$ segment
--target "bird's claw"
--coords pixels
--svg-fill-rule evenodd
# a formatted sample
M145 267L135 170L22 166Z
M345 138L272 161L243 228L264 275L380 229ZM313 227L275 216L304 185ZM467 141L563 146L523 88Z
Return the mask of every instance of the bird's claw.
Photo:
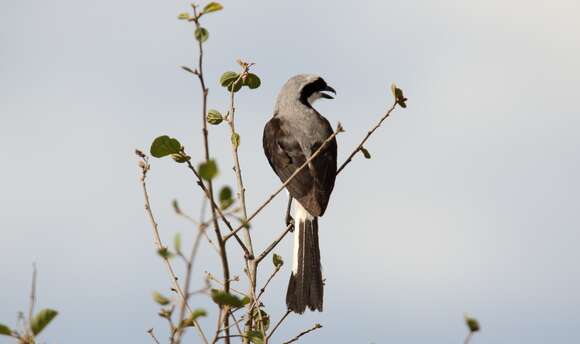
M293 232L295 227L295 222L292 216L287 216L286 219L286 225L289 226L290 226L290 232Z

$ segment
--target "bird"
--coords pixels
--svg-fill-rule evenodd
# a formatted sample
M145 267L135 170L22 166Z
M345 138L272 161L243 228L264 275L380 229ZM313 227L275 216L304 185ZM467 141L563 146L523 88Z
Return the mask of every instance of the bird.
M286 224L293 227L294 234L293 265L286 295L287 309L301 315L307 307L312 311L323 311L323 293L324 285L321 268L318 231L318 218L324 214L334 187L337 169L337 143L334 137L322 147L320 153L285 186L290 197L286 214ZM285 182L297 170L332 136L333 130L328 120L312 106L317 99L333 99L332 93L336 96L336 91L320 76L309 74L300 74L292 77L284 84L278 95L274 109L273 117L265 124L263 135L263 149L270 165L281 181ZM295 199L293 218L289 213Z

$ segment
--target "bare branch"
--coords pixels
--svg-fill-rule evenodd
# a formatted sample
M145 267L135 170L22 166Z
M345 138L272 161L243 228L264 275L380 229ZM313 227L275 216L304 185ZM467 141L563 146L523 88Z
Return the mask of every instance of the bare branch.
M315 330L322 328L322 325L318 324L315 324L313 327L307 330L302 332L298 335L292 339L288 341L283 343L284 344L289 344L293 342L295 342L301 337Z
M141 179L141 183L144 196L145 205L145 209L152 227L154 240L157 250L166 248L162 243L159 232L158 225L153 214L150 204L146 181L147 172L151 169L146 156L142 156L139 165L142 171ZM167 257L162 257L172 281L173 287L178 293L190 313L193 313L182 290L178 282L178 279L170 262ZM194 326L204 343L208 344L208 342L203 331L195 319L193 320L195 326Z
M243 250L246 256L251 257L250 252L246 246L242 241L234 230L233 227L225 215L220 208L215 202L212 196L211 192L205 185L199 174L190 161L187 161L187 166L194 174L197 179L197 184L201 187L210 203L212 207L213 213L217 212L222 220L226 225L230 231L230 234L223 239L225 242L229 236L233 235L236 239L236 240ZM215 218L211 221L216 220L214 215Z
M150 329L146 332L151 336L153 340L156 344L160 344L160 343L154 334L154 332L153 328Z
M278 322L274 327L270 333L267 337L267 341L268 341L277 329L286 318L290 315L291 311L289 309L284 315Z
M470 331L466 337L464 341L464 344L469 344L470 341L472 337L474 332Z
M32 321L34 313L34 309L36 300L36 286L37 272L37 268L35 263L33 263L33 269L31 286L30 297L30 301L28 319L29 328ZM32 329L30 327L29 329L31 337L33 337Z
M338 175L352 160L355 154L359 152L362 148L364 144L374 132L375 131L380 127L382 123L391 113L395 108L397 104L396 100L393 104L386 112L383 116L373 128L367 132L367 134L360 143L349 156L343 164L338 169L336 174Z
M292 224L289 224L286 228L280 235L277 239L276 239L260 254L256 260L258 264L259 263L273 250L288 233L292 230L293 226Z

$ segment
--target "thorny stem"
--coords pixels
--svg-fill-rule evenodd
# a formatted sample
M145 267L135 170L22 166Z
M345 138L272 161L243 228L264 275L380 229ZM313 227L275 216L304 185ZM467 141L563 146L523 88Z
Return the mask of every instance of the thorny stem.
M284 190L289 183L314 159L319 155L329 142L333 140L338 134L344 131L339 122L337 128L309 158L297 169L294 172L286 181L259 206L248 218L246 224L242 224L231 233L226 236L224 240L228 240L231 236L235 234L240 230L258 215L279 193Z
M142 170L141 183L144 196L145 208L147 214L151 224L153 231L154 240L157 250L163 249L165 247L162 243L159 232L158 225L156 221L151 208L147 189L146 180L147 173L150 168L146 157L140 152L136 153L141 157L140 166ZM178 282L178 279L170 262L167 257L162 257L172 281L173 287L185 304L189 312L192 313L191 309L187 302L186 297ZM205 344L209 344L206 337L196 320L193 320L195 326L194 327Z
M222 236L216 214L216 206L213 195L213 186L211 181L207 181L210 202L213 224L220 250L220 253L224 278L224 291L229 292L230 286L229 282L230 276L229 265L227 255L225 242ZM203 95L201 119L202 121L203 131L204 155L206 163L210 160L208 132L206 119L207 107L207 101L208 89L205 84L203 69L203 45L201 40L197 40L199 53L198 58L198 72L197 74ZM200 29L201 27L198 19L199 17L196 5L192 4L194 15L194 21L196 29ZM223 320L223 326L228 328L229 317L225 316ZM229 329L226 329L225 336L226 336L225 343L230 344L229 335ZM227 315L228 311L228 306L222 307L222 311ZM218 324L218 329L222 325Z

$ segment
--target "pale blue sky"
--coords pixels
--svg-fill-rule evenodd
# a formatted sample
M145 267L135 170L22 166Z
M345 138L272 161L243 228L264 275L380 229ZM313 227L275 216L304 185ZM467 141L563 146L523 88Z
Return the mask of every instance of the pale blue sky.
M282 341L319 321L325 328L302 339L301 343L460 343L466 332L462 317L465 311L481 320L483 330L472 343L571 343L580 341L579 201L580 185L580 120L577 102L580 77L580 4L577 0L533 1L312 1L224 1L225 11L208 16L207 69L211 108L225 109L227 96L216 82L222 71L236 69L236 57L256 62L255 72L263 78L261 89L239 93L238 114L242 162L245 172L250 209L254 209L278 184L261 151L261 133L282 83L292 75L305 72L321 74L339 92L336 100L319 103L318 108L333 123L340 121L347 131L339 136L339 154L343 159L391 101L388 85L395 80L409 96L409 108L396 111L368 144L372 160L357 159L339 177L328 212L321 222L321 246L326 286L325 312L291 317L276 339ZM151 234L142 206L134 148L147 148L154 137L165 133L181 139L196 162L201 158L198 84L177 66L194 64L192 28L175 17L189 6L183 1L54 1L46 3L7 0L0 2L0 150L3 160L0 176L0 267L1 271L0 322L14 325L17 311L26 309L32 262L39 264L39 306L59 308L61 314L43 336L47 343L149 343L145 330L154 326L162 338L165 328L150 297L151 290L168 290L167 274L154 252ZM179 230L189 241L193 229L172 214L170 200L177 196L184 208L196 213L201 195L186 170L168 160L154 160L149 182L154 205L165 240ZM256 247L263 247L282 229L283 197L276 200L254 224ZM217 184L234 184L226 127L211 128L212 150L223 168ZM265 301L275 320L282 314L289 268L285 266ZM218 273L216 255L204 245L195 271L199 283L204 269ZM276 250L288 260L291 249L287 240ZM195 298L193 305L206 305L205 298ZM213 314L205 324L213 326Z

